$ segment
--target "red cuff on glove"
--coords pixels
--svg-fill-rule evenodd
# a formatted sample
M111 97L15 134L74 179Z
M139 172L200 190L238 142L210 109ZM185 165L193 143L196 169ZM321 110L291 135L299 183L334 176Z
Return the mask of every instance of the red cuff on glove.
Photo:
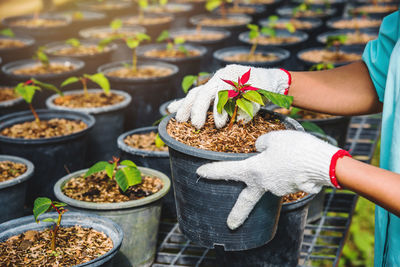
M289 88L291 84L291 76L290 72L285 69L281 68L279 69L283 71L288 75L288 86L285 90L284 93L284 95L288 95Z
M335 171L336 169L337 160L345 156L351 157L351 156L348 151L341 149L343 150L338 150L332 157L329 169L329 175L331 182L336 188L341 189L342 189L337 180Z

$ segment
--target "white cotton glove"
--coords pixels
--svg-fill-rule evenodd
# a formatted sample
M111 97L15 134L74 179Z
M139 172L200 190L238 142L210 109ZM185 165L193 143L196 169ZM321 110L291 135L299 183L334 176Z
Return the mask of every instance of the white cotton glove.
M290 130L285 130L281 131L274 131L259 137L256 142L256 150L262 153L241 161L231 161L217 162L203 165L197 169L197 174L205 178L217 180L231 180L244 182L247 186L240 194L227 219L227 224L230 229L235 229L242 225L256 204L265 192L269 191L274 194L280 196L301 191L313 194L318 193L323 186L332 186L329 175L329 168L332 157L340 148L336 147L309 134L303 132Z
M167 107L170 113L176 113L176 119L180 122L186 122L190 118L193 125L199 129L204 125L210 104L214 100L213 114L216 127L221 128L227 123L228 115L224 109L221 115L217 110L218 96L218 91L231 89L229 85L225 83L222 79L235 81L251 68L250 78L248 82L251 86L276 93L284 94L285 89L289 87L289 77L287 73L280 69L267 69L231 64L217 71L213 77L205 84L192 89L185 98L172 103ZM238 114L238 120L250 121L250 117L241 110ZM257 103L253 103L254 113L255 115L260 107Z

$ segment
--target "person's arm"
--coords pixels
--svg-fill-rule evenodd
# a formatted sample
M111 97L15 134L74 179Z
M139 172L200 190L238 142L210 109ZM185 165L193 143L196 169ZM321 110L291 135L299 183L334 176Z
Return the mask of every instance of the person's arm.
M294 105L298 107L319 112L340 115L356 115L376 113L382 111L382 104L379 100L374 86L372 82L367 68L364 62L360 61L348 65L330 70L309 72L291 72L292 79L292 83L289 89L289 94L294 97Z

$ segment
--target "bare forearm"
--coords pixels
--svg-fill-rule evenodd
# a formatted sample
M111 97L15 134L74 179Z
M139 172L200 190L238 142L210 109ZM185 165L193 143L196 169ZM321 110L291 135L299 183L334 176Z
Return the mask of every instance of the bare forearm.
M397 215L400 216L400 195L399 191L400 187L400 174L398 174L369 165L348 157L345 157L338 160L336 168L336 175L340 185L357 193L372 201Z
M343 115L356 115L376 113L381 111L383 105L379 101L374 86L372 82L367 68L364 62L360 61L348 65L330 70L321 71L295 72L291 72L292 78L292 83L289 90L289 95L294 96L294 105L298 107L315 111L332 114Z

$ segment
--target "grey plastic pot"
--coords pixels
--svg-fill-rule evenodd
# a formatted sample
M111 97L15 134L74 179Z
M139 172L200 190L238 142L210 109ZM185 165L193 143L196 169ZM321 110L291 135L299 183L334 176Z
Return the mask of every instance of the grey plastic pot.
M248 66L269 68L274 67L282 66L286 60L287 61L290 56L290 52L284 49L271 47L269 48L260 48L256 50L256 53L261 53L264 55L268 55L272 54L278 57L276 60L262 62L246 61L230 61L225 59L225 57L232 56L236 54L242 53L249 54L250 50L250 47L241 46L239 47L230 47L221 49L214 52L213 56L215 61L218 68L222 68L229 64L236 64Z
M151 7L150 5L148 9L145 9L145 13L148 14L170 14L174 16L174 20L171 23L170 29L175 29L182 28L187 26L190 15L192 15L193 8L192 4L171 3L167 3L164 7L165 11L161 13L156 13L151 11Z
M218 266L241 267L245 266L260 267L275 267L279 266L292 267L298 266L298 264L306 221L309 203L313 199L314 195L308 195L300 199L290 203L282 204L282 208L280 212L279 222L276 234L272 240L263 246L257 248L244 251L224 251L222 247L217 247L216 251L216 255Z
M0 183L0 205L2 208L0 215L0 223L23 216L24 212L24 208L25 198L27 187L27 181L32 177L34 170L33 164L29 161L23 158L13 156L5 155L0 155L0 161L10 161L16 163L23 163L27 168L25 172L19 176L13 179L6 181Z
M163 182L164 186L160 191L150 196L137 200L115 203L98 203L81 201L70 198L63 194L62 189L67 181L74 177L84 174L87 170L81 170L70 174L60 179L54 186L54 193L58 200L68 204L68 209L102 216L112 220L121 226L124 232L124 239L120 251L115 258L114 266L133 266L137 267L142 266L150 266L154 260L156 249L158 228L159 224L161 209L161 199L168 191L170 187L170 179L164 174L155 170L142 167L138 169L144 174L159 177Z
M243 9L244 11L244 8L252 8L254 12L231 12L229 9L233 7L233 5L227 6L226 9L228 14L235 15L246 15L251 17L252 19L252 23L257 23L259 19L261 19L263 16L264 18L267 13L267 9L265 5L261 4L244 3L243 0L242 2L238 4L238 7ZM220 8L218 8L214 10L214 14L216 15L221 14L221 12Z
M392 13L397 11L399 7L399 3L396 1L397 2L385 3L379 3L379 1L376 5L372 3L368 4L357 3L353 3L354 7L350 8L349 11L350 14L357 12L356 9L364 7L369 8L367 7L371 7L375 9L374 11L370 11L368 12L368 16L373 18L382 19L386 16ZM382 6L391 7L391 11L384 11L376 9L377 6ZM354 14L359 15L359 12Z
M95 267L99 266L106 267L113 267L113 259L120 248L124 238L124 234L120 226L114 222L106 218L94 215L75 212L68 212L63 215L61 225L63 227L72 227L78 225L84 228L90 228L103 233L113 241L113 248L103 255L93 260L74 266L79 267ZM54 223L41 221L40 223L36 223L33 216L26 216L21 218L16 219L0 224L0 242L3 242L9 238L20 234L30 230L39 231L52 227ZM41 215L41 220L48 218L56 219L59 215L54 212Z
M346 3L348 3L348 1L344 0L321 0L317 1L313 1L312 3L320 6L328 6L336 9L336 11L334 14L335 17L339 17L343 16L343 14ZM291 2L297 4L295 5L299 5L303 3L303 1L301 0L291 0Z
M12 61L28 58L30 58L33 53L34 49L35 40L31 37L27 36L17 35L18 36L10 37L4 36L0 36L0 40L7 39L16 40L20 41L24 43L24 47L19 47L1 48L0 51L0 56L3 60L3 64L6 64Z
M167 101L161 104L159 108L159 113L162 115L160 116L165 116L170 114L167 110L168 105L174 101L179 100L177 99L174 99Z
M125 116L125 110L131 102L131 96L125 92L112 90L110 91L114 94L125 97L122 102L112 105L94 108L70 108L57 105L53 102L59 95L53 95L46 100L46 106L52 110L69 111L73 110L74 111L90 114L95 118L96 122L89 134L88 149L85 166L88 167L99 161L104 161L111 160L113 156L119 156L119 151L115 141L123 131ZM66 91L64 95L82 94L82 90ZM102 89L89 89L88 93L102 92Z
M334 8L326 8L325 9L323 5L313 5L312 4L311 9L312 10L322 9L323 12L319 14L314 14L313 18L317 18L321 19L324 23L329 19L333 17L337 12L338 11ZM293 11L296 6L297 5L290 5L288 6L284 6L277 8L276 12L279 16L288 17L292 17L293 15ZM300 14L299 17L309 17Z
M160 104L174 97L174 85L178 70L177 66L161 62L154 62L138 63L138 69L142 66L149 66L165 68L171 70L171 74L163 77L141 78L121 78L109 76L108 73L117 69L124 68L124 64L131 62L114 62L99 67L98 72L102 72L109 80L112 88L118 89L126 92L132 97L132 102L125 111L125 130L128 130L149 125L158 119L159 119L158 108Z
M317 36L316 40L318 41L319 45L326 45L327 39L330 36L345 35L349 33L355 33L355 30L351 30L347 29L346 30L342 30L330 31L323 33ZM373 39L377 38L379 36L378 35L375 31L367 30L363 29L365 30L360 30L361 35L362 34L366 34L372 38ZM359 43L350 45L357 45L361 48L363 49L365 47L366 43ZM348 45L344 45L342 46L346 46Z
M121 158L128 159L132 161L139 166L143 166L149 168L157 170L171 177L171 171L170 164L169 155L168 151L152 151L134 148L124 143L125 138L134 134L140 134L152 132L157 132L157 126L151 126L149 127L144 127L135 129L125 133L119 136L117 141L118 147L121 151ZM166 195L163 199L162 218L172 218L176 219L176 207L174 197L174 191L171 185L171 189Z
M106 14L99 12L88 11L84 10L80 11L76 10L72 10L68 11L56 13L57 15L64 16L71 20L71 24L68 29L68 35L65 36L68 37L78 37L78 34L81 29L92 27L99 25L105 24L108 22ZM74 15L78 12L82 14L82 18L75 18Z
M116 5L114 7L106 8L101 8L100 4L102 4L95 1L81 1L76 3L78 7L79 10L85 10L97 12L101 12L107 15L108 19L111 19L117 16L126 15L131 14L129 13L134 13L136 9L135 5L133 5L133 3L129 1L123 1L113 0L109 1L102 2L104 3L112 3Z
M196 173L197 168L206 163L224 160L242 160L255 155L256 153L243 154L208 151L192 147L179 142L170 136L166 129L169 121L174 115L169 115L159 124L159 134L161 138L169 147L173 185L175 190L175 198L179 225L182 232L188 239L204 247L211 248L222 245L226 251L246 250L262 246L273 238L277 225L281 204L281 198L269 193L265 193L242 226L233 231L228 228L226 220L240 193L245 187L244 183L232 181L220 181L210 180L200 177ZM266 113L273 114L284 123L288 129L303 130L300 124L288 117L265 110Z
M343 30L343 28L340 28L339 25L336 24L339 22L344 22L351 21L355 18L332 18L326 22L328 29L337 30ZM355 17L357 18L355 19L365 20L363 19L368 20L377 21L377 26L371 27L366 27L360 28L362 27L358 26L359 29L366 29L376 33L378 33L381 22L379 19L367 18L358 17L360 18ZM355 27L347 26L346 30L347 29L351 29L355 30L357 28Z
M0 116L6 115L15 112L20 111L27 108L27 105L21 96L17 98L5 101L1 101L0 104ZM0 86L0 90L2 90L5 88L10 88L6 86Z
M81 72L88 74L96 73L98 67L111 61L111 55L117 50L117 46L114 42L104 47L102 52L96 54L84 55L69 54L68 57L84 61L85 65ZM72 47L64 42L55 42L46 45L45 51L49 56L56 57L65 57L58 54L61 49ZM81 46L97 46L98 42L94 41L86 40L81 40Z
M95 122L95 118L90 115L69 111L43 110L37 110L37 114L42 120L46 120L54 118L63 118L73 120L80 120L87 124L87 128L79 132L70 135L51 138L33 139L12 138L0 135L0 153L9 155L13 155L28 159L35 165L35 173L29 183L29 189L27 195L27 205L32 204L34 199L39 196L44 196L53 197L53 186L57 180L68 172L83 168L86 151L86 147L88 134ZM0 118L0 131L15 124L35 120L30 111L24 111L10 114Z
M201 29L201 33L215 34L216 33L222 34L222 38L215 40L186 40L186 43L200 45L206 48L207 50L206 54L202 57L200 66L200 70L210 72L216 71L217 67L213 62L213 55L214 51L223 47L227 44L227 41L230 36L230 32L225 30L219 29ZM198 33L196 28L183 28L179 29L170 31L170 35L174 37L179 36L183 34L194 34Z

